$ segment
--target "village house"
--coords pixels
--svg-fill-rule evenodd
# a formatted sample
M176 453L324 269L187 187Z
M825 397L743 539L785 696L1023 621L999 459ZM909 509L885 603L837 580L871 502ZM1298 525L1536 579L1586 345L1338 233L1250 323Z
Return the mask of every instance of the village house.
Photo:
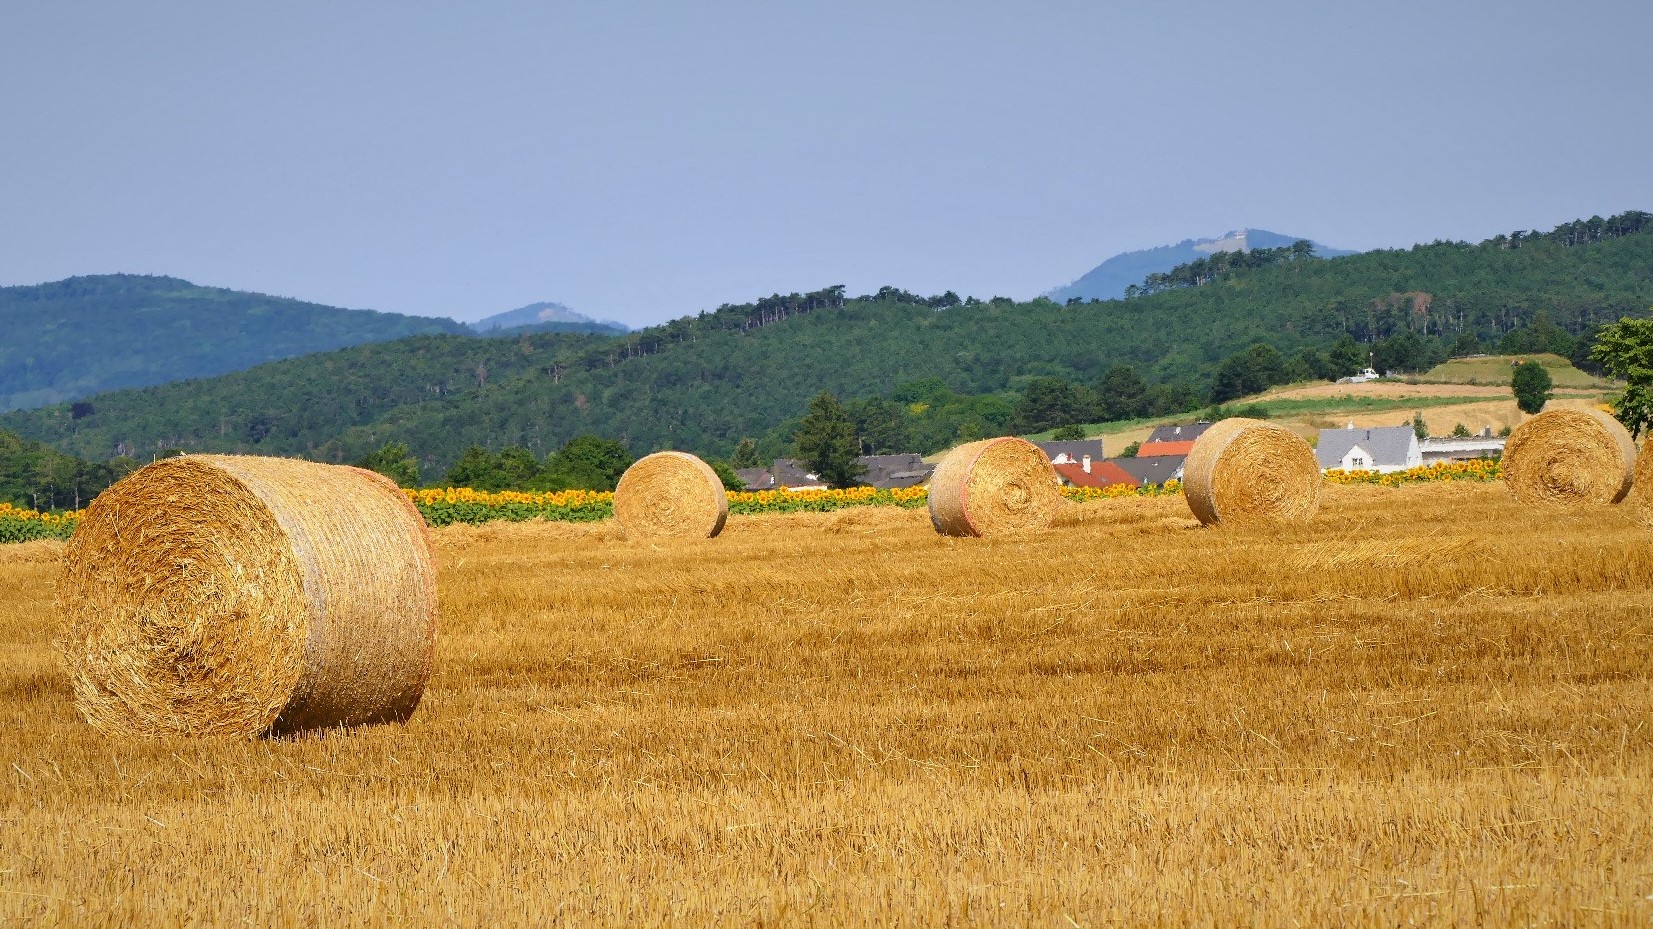
M1157 485L1169 480L1181 478L1185 456L1168 455L1146 458L1118 458L1095 460L1085 456L1079 463L1052 464L1063 486L1100 488L1120 484L1135 487L1151 484Z
M1463 437L1426 438L1419 441L1422 463L1426 465L1447 462L1473 460L1481 458L1501 458L1506 439L1493 436L1490 427L1477 436Z
M916 486L927 481L934 469L933 465L926 464L920 455L912 453L905 454L861 456L857 459L865 471L859 483L881 489L892 489ZM794 459L777 458L769 468L740 469L735 472L748 490L804 490L825 489L828 485Z
M1207 420L1192 424L1166 425L1155 428L1139 447L1136 457L1185 456L1191 452L1195 441L1212 425Z
M1419 442L1412 426L1379 427L1356 429L1351 422L1345 429L1321 429L1316 450L1316 458L1322 470L1357 470L1387 473L1417 467L1423 463Z
M1053 465L1078 464L1088 455L1093 461L1101 461L1105 456L1103 440L1099 437L1094 439L1059 441L1046 441L1033 443L1042 450L1051 461Z

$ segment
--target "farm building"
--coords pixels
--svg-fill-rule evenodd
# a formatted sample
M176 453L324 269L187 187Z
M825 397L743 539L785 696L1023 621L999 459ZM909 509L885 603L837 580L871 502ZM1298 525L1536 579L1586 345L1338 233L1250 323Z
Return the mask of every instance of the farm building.
M1506 439L1492 436L1489 428L1483 435L1469 437L1427 438L1419 441L1422 464L1428 465L1443 462L1474 460L1480 458L1497 458L1502 456Z
M1185 456L1160 456L1093 460L1087 457L1076 463L1053 464L1060 481L1066 486L1085 487L1104 487L1119 484L1135 487L1151 484L1161 484L1168 480L1180 479Z
M1195 441L1211 426L1210 422L1202 421L1191 424L1167 425L1155 428L1148 438L1142 442L1137 454L1138 458L1165 456L1186 456L1191 452Z
M925 463L920 455L912 453L888 455L861 456L857 459L865 470L861 483L881 489L905 488L922 484L929 478L934 466ZM739 469L736 473L748 490L763 490L786 489L792 490L823 489L828 485L794 459L778 459L768 468Z
M1419 442L1412 426L1379 427L1358 429L1351 424L1343 429L1322 429L1319 434L1316 457L1322 470L1334 469L1375 471L1384 473L1403 470L1421 465L1423 461Z

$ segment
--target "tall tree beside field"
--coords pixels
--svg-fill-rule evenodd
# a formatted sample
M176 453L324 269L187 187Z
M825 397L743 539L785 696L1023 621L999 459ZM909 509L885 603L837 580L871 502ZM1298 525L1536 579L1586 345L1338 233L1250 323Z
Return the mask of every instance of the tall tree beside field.
M419 485L420 471L419 462L411 453L407 443L393 442L384 445L376 452L356 462L357 467L371 470L390 478L403 487L415 487Z
M865 472L857 460L860 451L859 440L847 411L834 395L824 391L810 401L808 412L794 436L798 457L811 472L834 488L853 487Z
M1589 358L1601 366L1607 373L1626 382L1625 390L1614 404L1615 415L1634 436L1638 436L1653 420L1653 319L1634 319L1624 316L1618 322L1602 327Z
M1516 365L1512 377L1511 387L1519 409L1528 414L1535 414L1541 411L1549 398L1552 384L1551 376L1543 366L1535 361L1525 361Z

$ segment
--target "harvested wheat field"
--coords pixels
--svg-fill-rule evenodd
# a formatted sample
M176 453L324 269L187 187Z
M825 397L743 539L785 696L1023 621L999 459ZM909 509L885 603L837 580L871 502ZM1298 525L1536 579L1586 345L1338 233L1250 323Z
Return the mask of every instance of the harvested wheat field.
M719 542L627 540L613 523L464 526L436 532L442 618L434 678L409 723L267 741L114 741L79 720L51 644L56 544L0 546L0 917L9 925L694 925L793 924L1139 926L1647 925L1653 904L1653 545L1626 507L1526 511L1501 485L1327 486L1318 515L1304 525L1202 530L1179 497L1124 499L1068 507L1050 532L983 540L939 537L923 511L887 509L731 519Z

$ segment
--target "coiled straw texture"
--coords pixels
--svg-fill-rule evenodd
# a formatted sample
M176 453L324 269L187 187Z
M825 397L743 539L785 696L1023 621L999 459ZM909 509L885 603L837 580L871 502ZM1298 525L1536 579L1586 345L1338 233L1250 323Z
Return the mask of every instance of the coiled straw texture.
M116 735L250 737L320 728L404 720L415 710L430 674L437 617L434 574L425 522L396 485L374 472L302 461L244 456L191 455L150 464L112 486L92 503L67 548L56 600L63 627L57 644L70 676L77 709L94 728Z
M722 481L711 467L695 455L674 451L665 451L648 455L634 463L624 474L616 487L614 499L614 515L628 535L646 537L712 538L718 535L724 527L728 512L728 497Z
M1636 445L1626 428L1608 413L1592 409L1555 409L1537 414L1515 429L1506 443L1501 464L1502 479L1522 502L1565 508L1617 503L1630 491L1637 467Z
M1212 425L1196 441L1184 465L1183 493L1192 511L1202 524L1233 526L1307 521L1317 511L1323 477L1314 453L1304 439L1280 425L1244 418L1229 418Z
M1062 504L1056 472L1044 452L1028 441L1013 436L966 443L949 452L933 473L928 498L932 525L942 535L982 537L1048 528Z

